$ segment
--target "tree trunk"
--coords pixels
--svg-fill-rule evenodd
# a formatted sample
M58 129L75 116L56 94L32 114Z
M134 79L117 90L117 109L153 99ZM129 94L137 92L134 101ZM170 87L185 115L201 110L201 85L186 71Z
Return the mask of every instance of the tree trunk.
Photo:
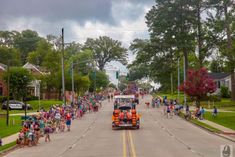
M201 20L201 16L200 18L201 14L201 0L197 0L197 26L198 32L197 37L198 35L198 51L199 55L198 53L199 57L198 56L199 60L199 64L200 68L203 67L203 63L204 57L202 50L202 35Z
M231 97L234 102L235 100L235 78L234 74L235 76L234 71L233 69L231 72L231 91L232 89Z
M196 102L196 107L200 108L200 100L197 99Z
M184 63L185 77L187 81L187 77L188 65L188 53L186 49L185 48L183 54L184 52ZM185 81L185 80L184 79L184 81Z

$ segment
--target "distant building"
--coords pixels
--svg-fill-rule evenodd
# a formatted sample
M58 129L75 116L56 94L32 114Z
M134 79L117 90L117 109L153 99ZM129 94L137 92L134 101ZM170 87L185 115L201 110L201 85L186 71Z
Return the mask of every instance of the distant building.
M220 89L222 85L223 86L228 87L229 91L231 91L231 75L228 73L209 73L209 77L213 79L216 83L217 87L217 89Z

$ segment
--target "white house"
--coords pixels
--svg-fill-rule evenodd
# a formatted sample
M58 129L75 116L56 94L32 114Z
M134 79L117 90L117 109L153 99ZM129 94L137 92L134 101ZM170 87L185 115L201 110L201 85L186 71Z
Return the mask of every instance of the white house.
M220 89L222 85L223 86L228 87L229 91L231 91L231 75L228 73L209 73L209 77L213 79L216 83L217 84L217 88Z

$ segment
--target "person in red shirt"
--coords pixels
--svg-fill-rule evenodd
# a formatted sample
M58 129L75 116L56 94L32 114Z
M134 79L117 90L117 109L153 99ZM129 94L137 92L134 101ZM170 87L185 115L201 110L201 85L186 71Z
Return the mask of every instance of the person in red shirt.
M70 113L69 112L67 113L65 119L66 117L66 123L68 131L70 131L71 122L71 118L72 118Z
M121 113L119 115L119 119L122 120L124 119L124 112L122 110Z

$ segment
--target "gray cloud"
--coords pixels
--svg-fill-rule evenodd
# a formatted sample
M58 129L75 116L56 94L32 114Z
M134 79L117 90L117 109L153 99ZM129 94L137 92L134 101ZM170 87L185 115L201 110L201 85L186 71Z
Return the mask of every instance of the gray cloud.
M69 20L74 20L78 22L82 23L87 20L96 20L104 22L108 21L112 23L111 10L110 12L111 6L111 1L109 0L54 0L1 0L0 5L0 15L1 19L11 17L33 17L40 18L51 21L64 20L64 19Z
M67 20L73 20L81 24L87 21L99 21L103 23L107 23L112 25L117 24L119 19L115 20L112 14L112 8L115 7L120 15L120 17L132 20L134 20L141 16L143 12L143 6L153 4L154 0L0 0L0 20L3 20L7 18L18 18L22 17L27 18L33 17L36 18L40 18L47 21L53 22ZM0 24L3 25L3 21Z

